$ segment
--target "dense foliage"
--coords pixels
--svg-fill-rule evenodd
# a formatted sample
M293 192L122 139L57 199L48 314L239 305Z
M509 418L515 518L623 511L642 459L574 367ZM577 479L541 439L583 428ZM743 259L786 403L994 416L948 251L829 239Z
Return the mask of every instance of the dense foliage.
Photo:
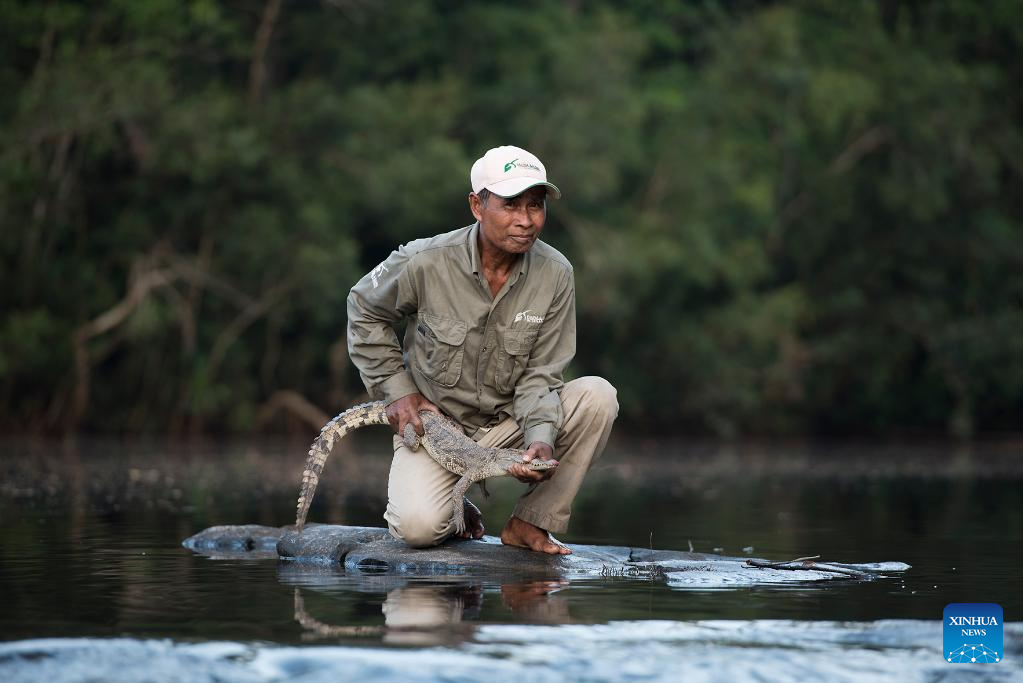
M282 427L281 414L314 419L355 399L362 388L346 357L344 300L352 283L400 242L466 225L469 164L489 146L518 143L541 156L566 198L553 204L545 238L574 260L579 292L580 351L571 371L602 374L618 386L625 419L724 434L947 429L959 434L1018 427L1023 404L1023 6L1014 0L601 2L375 2L368 0L113 0L104 3L0 0L0 401L0 426L10 430L238 430Z

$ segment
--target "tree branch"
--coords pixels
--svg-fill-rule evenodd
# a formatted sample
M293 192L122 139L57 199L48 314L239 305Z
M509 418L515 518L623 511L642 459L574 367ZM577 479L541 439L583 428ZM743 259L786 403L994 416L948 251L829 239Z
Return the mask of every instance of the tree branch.
M257 103L261 97L266 82L266 54L281 8L281 0L269 0L265 3L260 25L257 31L249 73L249 79L248 96L250 103Z
M859 136L835 157L824 172L823 177L833 177L851 170L862 158L888 142L890 135L888 128L882 125L878 125L869 129ZM814 188L805 188L785 205L779 215L774 228L770 232L770 247L773 249L780 239L787 226L802 215L810 206Z
M286 282L270 288L260 299L253 301L241 311L229 325L222 330L215 340L211 351L206 373L209 382L214 379L230 347L241 335L251 325L266 314L291 287L291 282Z
M308 425L314 430L319 430L330 420L330 416L299 393L292 390L281 390L272 394L269 398L260 408L257 415L256 424L257 429L262 428L279 412L285 412L294 416Z
M100 315L77 328L72 337L74 360L75 384L69 421L71 429L78 426L87 406L90 387L90 376L92 360L88 347L89 340L122 324L155 288L169 286L179 275L172 269L152 269L141 273L133 272L127 293L121 301ZM133 267L133 271L137 271L137 267Z

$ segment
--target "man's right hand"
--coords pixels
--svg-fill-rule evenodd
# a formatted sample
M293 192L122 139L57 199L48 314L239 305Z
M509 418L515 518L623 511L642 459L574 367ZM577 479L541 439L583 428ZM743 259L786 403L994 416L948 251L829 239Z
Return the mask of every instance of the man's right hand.
M389 422L396 434L403 437L406 424L411 424L419 436L424 436L424 428L418 413L424 410L430 411L442 415L440 409L419 393L413 393L396 400L386 406L386 415Z

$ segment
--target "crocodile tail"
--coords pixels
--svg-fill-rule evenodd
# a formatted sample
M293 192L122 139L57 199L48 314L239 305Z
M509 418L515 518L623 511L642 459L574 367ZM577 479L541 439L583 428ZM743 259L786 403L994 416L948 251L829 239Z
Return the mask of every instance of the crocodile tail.
M302 481L297 505L296 526L297 531L302 531L324 466L335 444L353 430L367 425L388 424L384 402L378 401L355 406L341 413L328 422L311 445L302 477Z

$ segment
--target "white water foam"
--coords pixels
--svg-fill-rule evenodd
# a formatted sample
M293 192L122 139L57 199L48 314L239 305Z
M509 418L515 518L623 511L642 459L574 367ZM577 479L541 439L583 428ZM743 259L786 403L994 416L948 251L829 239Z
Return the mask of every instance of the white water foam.
M6 682L84 683L88 681L174 683L273 683L280 682L316 683L349 679L424 682L486 680L490 683L505 681L592 681L597 683L627 680L662 681L804 681L900 683L937 680L1008 681L1023 679L1023 623L1005 624L1006 658L998 664L956 665L943 661L941 621L896 620L871 622L741 621L685 621L614 622L609 624L544 626L486 625L477 628L474 638L457 646L407 649L318 645L299 647L219 642L195 644L158 640L110 639L43 639L0 643L0 677Z
M767 567L751 567L745 564L745 560L717 559L712 562L696 560L667 560L655 564L666 571L666 580L669 587L678 588L702 588L711 589L761 585L777 585L835 580L849 580L848 576L839 573L810 569L786 570ZM860 564L843 564L844 568L870 572L904 572L911 566L900 562L877 562ZM645 563L635 563L640 567Z

